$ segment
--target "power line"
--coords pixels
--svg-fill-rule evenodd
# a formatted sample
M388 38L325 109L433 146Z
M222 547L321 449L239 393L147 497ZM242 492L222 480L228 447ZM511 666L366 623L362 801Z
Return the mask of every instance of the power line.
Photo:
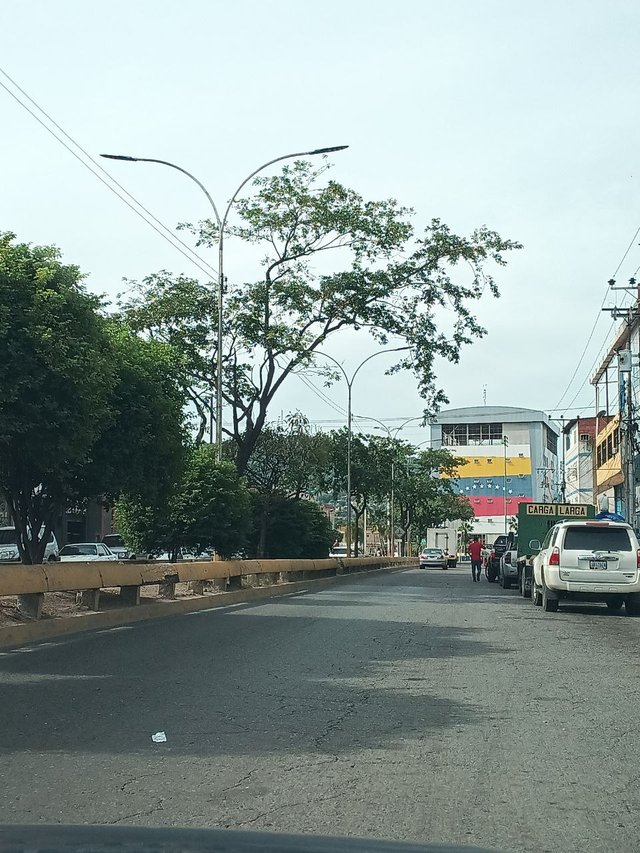
M569 410L577 398L588 381L599 361L605 348L606 348L609 337L615 326L615 320L614 320L605 337L605 341L599 350L597 355L588 371L586 376L576 392L573 398L564 411Z
M62 145L103 184L136 214L192 263L208 276L217 275L217 271L195 252L189 245L173 234L172 230L160 220L140 202L77 142L41 107L10 76L7 72L0 68L0 73L7 79L86 157L119 188L143 211L161 227L159 228L135 207L84 160L58 135L25 103L4 83L0 80L0 86L48 132L57 141ZM164 229L165 233L160 228Z
M597 315L575 369L560 399L556 405L556 411L567 394L578 372L592 339L599 321L609 293L608 287ZM640 227L639 225L626 249L611 278L611 280L615 279L637 238L640 233ZM639 266L636 273L640 270Z
M328 405L340 414L344 415L345 419L347 416L347 411L338 405L319 389L302 373L294 373L313 393L327 405Z

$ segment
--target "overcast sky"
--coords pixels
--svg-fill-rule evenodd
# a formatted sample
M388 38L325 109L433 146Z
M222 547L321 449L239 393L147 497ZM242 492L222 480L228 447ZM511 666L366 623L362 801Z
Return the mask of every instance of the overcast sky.
M482 405L484 384L489 404L541 408L552 415L578 363L604 298L607 285L640 223L638 145L640 4L619 0L517 0L394 0L325 0L321 3L286 0L111 0L106 5L77 0L1 0L1 67L72 137L94 156L106 151L171 160L194 172L222 203L246 174L273 156L325 145L350 144L349 150L335 155L333 177L371 198L393 197L415 209L418 226L438 215L459 233L483 224L525 245L497 275L502 297L477 306L488 337L466 350L459 366L439 363L436 370L453 406ZM0 200L0 227L34 243L54 243L89 275L90 289L115 295L123 277L138 278L161 268L205 277L108 190L4 90L0 88L2 173ZM166 225L209 216L205 197L181 175L156 165L113 163L108 170ZM354 388L354 411L384 420L418 415L422 408L410 376L383 377L385 355L364 368ZM611 324L603 315L562 405L590 414L593 395L587 380ZM277 411L302 410L315 422L344 417L294 377L277 400ZM330 349L350 370L378 347L364 337L356 345L335 340ZM240 243L229 241L225 258L228 277L250 275ZM637 237L616 278L627 280L640 265ZM346 389L336 385L328 395L340 411L345 406ZM402 434L420 441L415 425Z

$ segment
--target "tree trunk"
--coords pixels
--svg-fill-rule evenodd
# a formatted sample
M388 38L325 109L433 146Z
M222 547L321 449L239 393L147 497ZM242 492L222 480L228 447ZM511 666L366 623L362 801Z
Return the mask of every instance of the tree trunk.
M43 508L39 499L32 495L28 496L22 492L15 493L7 490L3 490L17 534L18 549L21 560L24 564L31 565L42 564L44 557L47 543L52 531L56 508L49 500L47 508Z
M257 551L257 558L261 559L265 558L267 546L267 531L269 515L268 500L265 497L261 511L260 518L260 530Z

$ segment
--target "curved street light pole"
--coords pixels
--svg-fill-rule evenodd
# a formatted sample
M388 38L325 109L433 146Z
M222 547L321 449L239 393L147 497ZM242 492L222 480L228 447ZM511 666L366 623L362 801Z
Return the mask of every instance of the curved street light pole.
M347 508L346 539L347 557L351 557L351 465L352 443L352 390L353 384L361 368L369 361L375 357L386 353L402 351L412 349L408 346L377 351L363 360L356 368L350 379L340 362L333 357L323 352L316 352L315 355L320 355L330 360L337 365L343 376L347 385L348 393L347 420ZM393 482L393 470L392 472L392 484Z
M99 156L108 159L131 162L144 162L160 164L175 169L188 177L200 187L211 205L218 228L218 270L217 293L217 337L216 360L216 440L218 460L222 459L223 432L222 427L222 415L223 411L222 398L223 331L224 271L224 231L231 208L239 193L250 180L269 166L286 159L332 153L346 149L348 145L341 145L288 154L267 161L245 178L238 187L231 198L221 219L212 197L204 185L192 174L185 169L171 162L159 159L105 154Z
M395 510L394 504L395 480L395 461L392 456L391 470L390 513L390 534L389 539L391 548L395 551L395 544L393 541L393 534ZM423 416L409 418L393 430L393 436L391 429L381 421L375 418L367 416L356 416L357 419L373 420L383 428L387 433L390 440L394 440L402 429L409 423L416 420L422 420ZM438 439L428 439L414 446L416 449L426 444L430 445ZM409 549L411 547L409 542Z

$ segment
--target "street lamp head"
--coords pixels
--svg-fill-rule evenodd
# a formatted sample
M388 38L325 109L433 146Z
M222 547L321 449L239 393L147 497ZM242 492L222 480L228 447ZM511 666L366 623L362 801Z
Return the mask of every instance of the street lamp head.
M330 153L339 151L347 149L350 146L346 145L340 145L342 146L337 146L321 148L310 151L308 155L313 155Z
M115 160L137 162L138 158L133 157L125 155L100 154L100 156L103 158Z

